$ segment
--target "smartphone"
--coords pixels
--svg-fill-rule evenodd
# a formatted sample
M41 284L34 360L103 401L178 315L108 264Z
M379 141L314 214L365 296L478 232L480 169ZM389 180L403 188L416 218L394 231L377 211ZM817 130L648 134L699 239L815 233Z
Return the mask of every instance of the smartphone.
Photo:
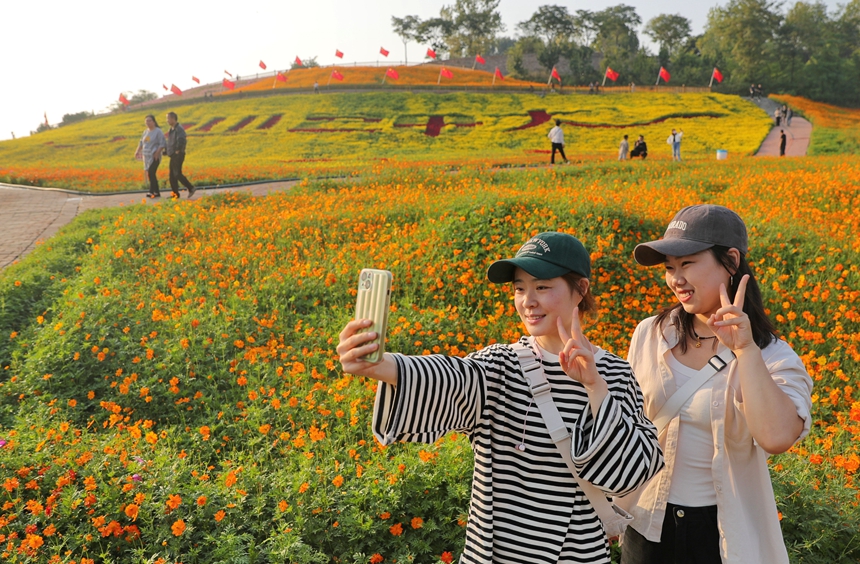
M382 361L390 306L390 291L392 279L392 273L386 270L368 269L363 269L360 274L357 292L357 298L355 314L355 319L372 319L372 324L359 332L377 332L377 338L369 343L378 343L379 347L374 351L360 360L376 363Z

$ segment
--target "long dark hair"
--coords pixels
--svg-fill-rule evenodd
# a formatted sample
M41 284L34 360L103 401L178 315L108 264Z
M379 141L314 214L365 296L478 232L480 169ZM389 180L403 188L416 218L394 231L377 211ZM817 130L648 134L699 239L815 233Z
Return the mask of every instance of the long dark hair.
M160 127L159 126L156 119L154 115L150 114L146 116L145 115L145 119L149 118L150 120L151 118L156 128Z
M741 278L745 275L749 275L745 296L743 310L749 317L754 341L759 348L763 349L777 339L777 333L774 325L766 314L761 293L753 272L743 254L741 254L736 269L733 258L728 254L729 248L722 246L714 246L709 249L717 261L732 275L727 291L730 300L734 300ZM686 353L688 341L687 336L693 334L693 325L694 315L687 313L679 302L659 313L656 320L655 329L660 328L667 319L671 319L679 334L681 351ZM673 319L670 315L677 310L677 317Z

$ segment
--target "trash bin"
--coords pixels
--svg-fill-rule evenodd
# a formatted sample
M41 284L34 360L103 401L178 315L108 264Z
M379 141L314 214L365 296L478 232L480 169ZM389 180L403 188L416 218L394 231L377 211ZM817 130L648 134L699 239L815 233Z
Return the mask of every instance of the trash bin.
M726 160L728 157L728 152L725 150L717 150L716 152L716 156L717 160Z

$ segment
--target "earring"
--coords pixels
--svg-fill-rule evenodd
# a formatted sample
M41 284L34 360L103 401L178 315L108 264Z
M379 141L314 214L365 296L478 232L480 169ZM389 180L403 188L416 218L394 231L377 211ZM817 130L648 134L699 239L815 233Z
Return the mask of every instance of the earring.
M729 287L732 287L733 285L733 275L730 275L730 282Z

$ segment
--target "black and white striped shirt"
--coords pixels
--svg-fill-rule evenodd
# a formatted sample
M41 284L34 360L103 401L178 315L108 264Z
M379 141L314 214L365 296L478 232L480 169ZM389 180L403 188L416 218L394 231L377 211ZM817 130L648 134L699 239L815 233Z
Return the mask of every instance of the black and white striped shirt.
M373 432L384 445L400 441L432 443L452 430L465 433L470 439L475 459L469 517L462 563L554 564L559 563L610 563L609 547L601 522L552 441L522 373L517 357L510 345L496 344L463 358L436 355L416 356L395 355L398 371L398 386L380 383L375 402ZM584 387L563 373L557 358L544 352L541 361L558 410L572 432L572 457L581 476L609 495L625 495L653 476L664 465L654 426L643 416L641 392L626 361L601 349L595 355L597 368L608 384L609 392L594 420ZM526 450L516 449L522 441Z

